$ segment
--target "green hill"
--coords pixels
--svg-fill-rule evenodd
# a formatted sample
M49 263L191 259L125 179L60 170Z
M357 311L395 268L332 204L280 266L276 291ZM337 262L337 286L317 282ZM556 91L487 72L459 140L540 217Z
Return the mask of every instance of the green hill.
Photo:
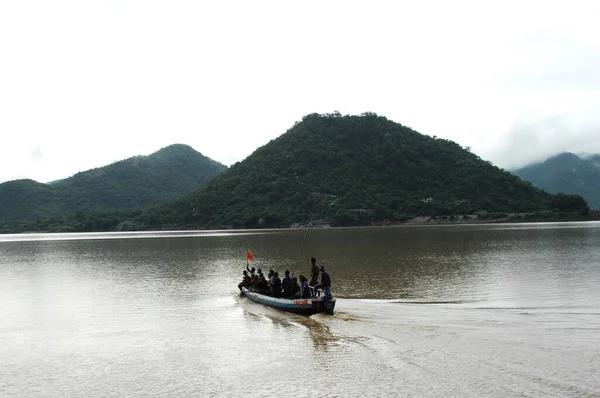
M580 157L571 153L562 153L544 161L516 170L513 172L524 180L529 181L536 186L552 193L563 193L580 195L589 203L592 208L600 208L600 155L595 155L587 157Z
M41 183L28 179L22 179L7 182L0 184L0 221L7 221L33 219L44 219L55 215L61 211L60 201L55 196L54 191L51 185Z
M147 210L133 220L141 228L284 227L297 223L305 223L313 216L322 223L341 226L367 224L384 220L400 220L419 215L455 215L479 212L526 212L585 207L580 198L568 205L570 198L557 198L496 167L450 141L422 135L406 127L371 113L355 116L343 116L336 113L326 115L310 114L281 136L258 149L244 161L237 163L205 187L180 199Z
M137 156L102 167L78 173L69 178L44 184L29 180L19 180L6 182L0 185L0 221L24 221L63 216L68 213L137 208L173 199L192 191L205 184L228 168L185 145L176 144L162 149L148 156Z

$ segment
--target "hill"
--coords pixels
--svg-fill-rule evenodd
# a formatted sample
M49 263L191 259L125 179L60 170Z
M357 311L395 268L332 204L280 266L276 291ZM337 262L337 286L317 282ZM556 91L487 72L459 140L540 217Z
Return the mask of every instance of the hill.
M110 209L125 209L138 208L176 198L190 192L207 183L219 174L227 169L227 167L205 156L186 145L176 144L162 149L148 156L137 156L102 167L78 173L69 178L44 184L29 180L16 180L0 184L0 221L23 221L62 216L75 212L102 211Z
M555 209L579 209L586 204L579 198L553 196L494 166L453 142L423 135L406 127L371 113L355 116L345 116L336 113L323 115L310 114L281 136L258 149L245 160L234 165L204 188L175 201L154 207L131 220L141 229L244 227L285 227L297 223L305 223L313 218L324 224L341 226L370 224L385 220L400 221L416 215L455 215L479 212L528 212Z
M562 153L544 161L513 171L513 173L536 186L552 193L563 193L581 195L589 204L593 208L600 209L600 155L581 157L571 153Z
M7 221L33 219L44 219L56 215L61 209L60 203L55 197L53 188L48 184L44 184L28 179L23 179L5 182L0 185L0 221Z

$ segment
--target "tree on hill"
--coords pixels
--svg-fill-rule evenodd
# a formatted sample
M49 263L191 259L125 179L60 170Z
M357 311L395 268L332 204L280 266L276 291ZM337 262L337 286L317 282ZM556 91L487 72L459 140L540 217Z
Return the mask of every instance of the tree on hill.
M549 210L551 195L490 164L452 141L430 137L371 113L355 116L334 114L309 114L281 136L258 149L244 161L237 163L202 189L177 200L153 208L144 212L137 221L151 228L162 228L172 225L213 228L240 225L250 228L265 226L279 227L308 222L312 215L332 225L362 225L385 220L402 220L409 216L424 215L432 216L486 212L521 212Z
M568 212L581 211L587 207L587 203L581 196L577 195L559 194L554 194L551 200L551 206L555 211Z

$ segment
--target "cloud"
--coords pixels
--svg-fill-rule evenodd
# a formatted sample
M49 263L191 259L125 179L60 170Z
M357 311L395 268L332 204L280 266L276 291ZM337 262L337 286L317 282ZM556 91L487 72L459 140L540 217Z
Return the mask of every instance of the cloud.
M545 148L543 132L558 129L576 137L594 135L594 126L581 121L600 112L600 26L596 21L600 6L595 2L507 2L496 6L476 1L411 3L342 1L293 3L280 1L178 2L127 1L81 2L59 0L51 2L0 2L0 99L0 182L17 176L49 181L139 154L147 154L174 143L186 143L209 157L227 164L243 159L260 146L283 133L307 113L340 111L343 115L372 111L426 134L451 139L506 166L526 161L518 142L531 141ZM550 149L531 154L540 157Z
M32 152L30 158L34 161L38 161L44 159L44 155L41 147L40 146L36 146Z
M498 138L496 146L479 151L481 157L492 162L500 167L507 169L516 169L535 162L542 161L559 153L566 152L580 153L584 152L591 153L600 153L600 120L590 121L583 123L576 124L563 115L554 115L549 117L533 118L523 116L519 117L505 133Z

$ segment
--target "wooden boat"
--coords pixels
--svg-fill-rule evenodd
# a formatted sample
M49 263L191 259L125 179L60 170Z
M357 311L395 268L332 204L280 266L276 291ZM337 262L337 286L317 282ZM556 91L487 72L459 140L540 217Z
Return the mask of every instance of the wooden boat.
M273 297L248 290L245 286L241 288L242 295L255 302L276 308L280 310L306 315L310 315L318 313L322 313L333 314L334 306L335 308L336 299L332 298L326 302L323 297L315 297L307 299L300 299L278 298Z

